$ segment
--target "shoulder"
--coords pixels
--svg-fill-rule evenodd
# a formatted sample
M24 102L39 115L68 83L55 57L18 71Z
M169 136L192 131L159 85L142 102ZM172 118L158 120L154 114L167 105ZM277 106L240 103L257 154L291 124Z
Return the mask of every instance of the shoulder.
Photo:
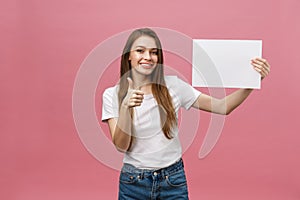
M188 82L183 80L177 76L165 76L166 87L169 89L179 90L183 88L182 87L188 86L192 87Z
M169 88L176 87L178 79L178 77L176 76L167 76L163 77L165 78L166 87Z
M116 86L109 87L104 90L103 94L109 95L115 93L119 92L118 91L119 86L118 85L114 85Z
M103 93L102 100L102 121L105 121L111 118L119 117L118 116L118 86L114 86L106 89L105 90Z
M117 97L118 93L118 91L119 85L114 85L116 86L110 87L105 89L103 93L103 99L112 99Z
M169 93L170 91L171 96L177 96L179 99L181 95L187 92L188 89L189 91L191 87L192 86L178 77L176 76L165 76L166 88L167 86Z
M189 83L188 82L181 79L176 76L171 76L173 77L166 77L165 81L169 91L171 93L171 97L173 92L173 96L179 100L181 106L185 107L187 109L191 108L190 107L193 103L198 97L201 93L201 92L196 89Z

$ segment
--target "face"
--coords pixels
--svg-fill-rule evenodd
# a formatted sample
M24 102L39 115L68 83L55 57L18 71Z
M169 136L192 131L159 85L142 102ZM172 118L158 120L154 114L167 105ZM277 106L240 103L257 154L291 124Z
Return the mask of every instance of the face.
M157 52L158 54L157 46L155 42L154 38L147 36L142 36L137 39L136 39L131 48L130 54L129 56L129 60L131 64L132 69L132 73L137 73L141 75L145 75L146 76L151 74L157 65L158 59L158 57Z

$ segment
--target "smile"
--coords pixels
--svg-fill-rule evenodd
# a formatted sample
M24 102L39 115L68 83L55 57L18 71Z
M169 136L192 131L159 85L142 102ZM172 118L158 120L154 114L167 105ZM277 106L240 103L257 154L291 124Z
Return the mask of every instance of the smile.
M140 63L140 66L147 69L150 68L151 68L155 65L154 64L150 63Z

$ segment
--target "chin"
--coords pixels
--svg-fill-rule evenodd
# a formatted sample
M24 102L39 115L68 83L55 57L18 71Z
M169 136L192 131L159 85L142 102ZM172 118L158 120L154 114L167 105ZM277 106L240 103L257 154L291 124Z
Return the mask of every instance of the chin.
M155 68L155 66L151 67L152 68L148 67L150 68L139 67L138 69L135 70L139 73L145 75L151 75Z

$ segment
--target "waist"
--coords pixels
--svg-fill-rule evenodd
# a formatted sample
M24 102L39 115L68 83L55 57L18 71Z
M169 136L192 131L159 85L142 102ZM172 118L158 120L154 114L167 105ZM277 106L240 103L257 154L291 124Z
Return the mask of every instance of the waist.
M155 169L143 169L137 168L131 164L125 163L124 164L122 168L122 172L139 174L143 175L144 174L152 174L157 175L159 174L163 176L175 173L176 172L183 169L184 167L183 161L181 157L179 160L169 166L163 168Z

